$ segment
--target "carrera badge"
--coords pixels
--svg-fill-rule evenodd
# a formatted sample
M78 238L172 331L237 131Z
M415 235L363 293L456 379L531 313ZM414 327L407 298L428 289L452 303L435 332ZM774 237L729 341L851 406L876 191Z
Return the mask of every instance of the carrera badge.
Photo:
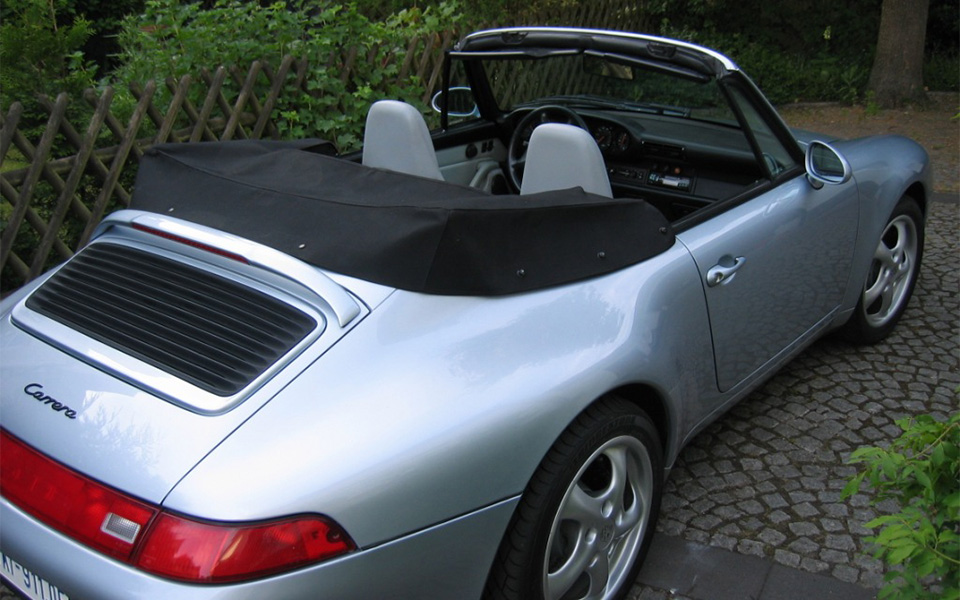
M65 404L45 393L42 385L38 383L31 383L23 388L24 393L30 397L34 398L38 402L49 407L52 411L61 413L66 417L70 419L77 419L77 412Z

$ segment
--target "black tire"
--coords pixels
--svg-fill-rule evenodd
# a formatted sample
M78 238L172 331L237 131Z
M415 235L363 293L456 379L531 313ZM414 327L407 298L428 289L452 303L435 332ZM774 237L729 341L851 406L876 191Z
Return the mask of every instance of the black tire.
M900 319L907 306L917 281L923 254L924 232L924 221L923 214L917 201L905 195L897 204L878 240L874 258L869 269L854 313L840 331L841 336L848 341L858 344L874 344L888 336Z
M619 398L608 396L601 399L581 414L558 439L539 466L523 494L500 547L484 592L486 600L567 600L589 598L612 600L623 598L632 587L652 538L661 500L663 481L663 458L658 433L649 417L633 405Z

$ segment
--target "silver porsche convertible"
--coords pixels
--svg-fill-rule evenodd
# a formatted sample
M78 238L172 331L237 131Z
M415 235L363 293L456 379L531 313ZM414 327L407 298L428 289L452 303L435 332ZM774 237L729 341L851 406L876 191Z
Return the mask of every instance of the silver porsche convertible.
M817 338L830 332L864 344L886 337L907 307L920 267L931 170L923 148L899 136L838 140L790 130L738 65L719 53L680 41L620 32L550 28L514 28L473 33L447 52L443 89L434 100L439 127L431 132L417 108L387 99L370 108L362 153L339 155L327 143L254 141L155 146L140 165L133 204L103 220L92 242L60 268L11 295L2 303L0 387L0 575L27 598L57 599L616 599L627 595L651 542L665 478L683 445Z

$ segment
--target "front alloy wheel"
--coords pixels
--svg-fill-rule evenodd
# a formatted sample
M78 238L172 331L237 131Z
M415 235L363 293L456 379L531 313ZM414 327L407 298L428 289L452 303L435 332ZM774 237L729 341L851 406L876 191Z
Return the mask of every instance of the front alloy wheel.
M500 549L488 582L486 597L491 599L532 600L611 600L623 598L632 586L652 537L662 491L662 451L657 432L648 416L629 403L617 397L605 397L583 412L560 437L543 460L523 495Z
M863 294L863 307L865 320L873 327L883 327L895 317L906 300L910 284L917 268L917 252L918 244L917 227L913 219L906 215L900 215L892 220L885 229L875 252L870 272Z
M897 205L878 241L857 307L849 322L845 325L843 333L847 339L856 343L875 343L886 337L892 330L903 313L912 294L918 275L922 257L924 224L923 215L917 202L906 195Z

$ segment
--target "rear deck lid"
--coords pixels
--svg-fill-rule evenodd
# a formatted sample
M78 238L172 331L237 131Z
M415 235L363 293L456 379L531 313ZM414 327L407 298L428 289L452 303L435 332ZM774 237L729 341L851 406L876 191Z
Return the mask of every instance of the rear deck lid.
M314 268L281 253L210 229L128 210L107 220L96 240L13 306L8 301L0 318L0 427L48 456L91 477L156 503L199 461L351 329L369 311L355 297Z
M267 293L189 264L127 245L107 242L93 245L62 268L28 298L25 307L212 394L227 398L243 390L304 340L322 331L323 319Z
M223 415L213 417L189 411L155 396L84 362L75 359L6 321L0 329L0 344L4 350L0 376L0 423L4 429L55 460L100 481L153 503L159 503L180 478L249 416L248 403Z

